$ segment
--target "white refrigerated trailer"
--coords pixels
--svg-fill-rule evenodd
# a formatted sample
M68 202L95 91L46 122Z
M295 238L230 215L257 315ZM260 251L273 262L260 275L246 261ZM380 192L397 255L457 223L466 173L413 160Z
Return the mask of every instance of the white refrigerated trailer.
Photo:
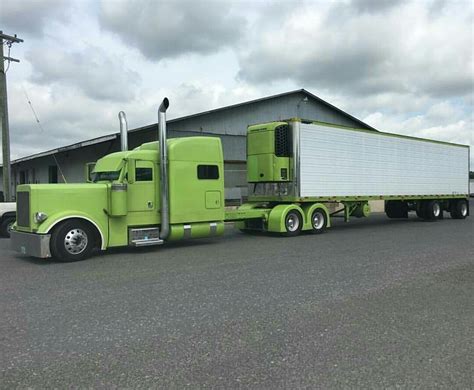
M359 131L316 124L301 124L299 128L300 136L300 193L302 197L315 196L336 196L341 197L352 196L395 196L399 197L416 196L444 196L448 197L468 194L469 162L469 147L458 145L373 131Z

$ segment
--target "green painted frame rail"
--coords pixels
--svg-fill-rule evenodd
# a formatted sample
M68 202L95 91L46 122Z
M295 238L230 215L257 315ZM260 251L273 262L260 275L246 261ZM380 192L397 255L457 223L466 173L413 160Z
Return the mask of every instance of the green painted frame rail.
M391 195L369 196L342 196L325 197L327 196L319 197L305 197L283 196L279 197L275 196L249 196L248 202L286 202L290 203L321 202L333 202L339 203L351 201L352 202L356 201L383 200L404 200L408 201L413 200L424 200L431 199L435 200L446 199L466 199L470 196L467 194L438 195L434 194L432 195Z
M250 219L267 219L269 214L272 209L270 208L253 208L251 209L245 209L241 210L237 209L233 210L226 210L224 219L226 222L235 221L242 221Z

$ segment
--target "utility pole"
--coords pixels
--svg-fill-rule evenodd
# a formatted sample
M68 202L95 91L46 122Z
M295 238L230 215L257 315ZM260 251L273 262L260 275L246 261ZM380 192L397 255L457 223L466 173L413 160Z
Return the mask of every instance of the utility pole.
M10 62L21 62L17 59L13 58L9 55L10 50L8 50L8 56L4 56L4 44L10 49L13 43L20 43L24 40L17 38L16 34L12 36L7 35L0 31L0 56L2 60L0 62L0 129L2 133L3 172L3 184L4 200L7 202L11 201L11 177L10 154L10 144L9 131L8 110L6 72L4 64L5 59L10 65Z

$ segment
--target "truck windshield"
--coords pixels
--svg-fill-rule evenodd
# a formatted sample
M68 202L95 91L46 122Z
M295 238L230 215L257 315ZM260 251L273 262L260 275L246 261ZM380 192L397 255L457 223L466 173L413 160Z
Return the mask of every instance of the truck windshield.
M120 171L107 171L105 172L96 172L92 174L93 178L93 182L104 181L111 181L116 180L118 179L120 175Z

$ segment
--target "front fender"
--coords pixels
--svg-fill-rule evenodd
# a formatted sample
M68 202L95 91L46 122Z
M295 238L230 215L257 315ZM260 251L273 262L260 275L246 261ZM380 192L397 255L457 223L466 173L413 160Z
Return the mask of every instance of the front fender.
M54 214L48 217L44 222L39 225L37 233L40 234L46 234L50 233L53 228L59 223L65 220L70 219L82 219L87 221L94 225L97 229L101 237L101 249L104 250L107 248L108 238L109 240L107 225L102 222L97 221L97 219L86 213L80 211L76 211L72 211L64 212Z

